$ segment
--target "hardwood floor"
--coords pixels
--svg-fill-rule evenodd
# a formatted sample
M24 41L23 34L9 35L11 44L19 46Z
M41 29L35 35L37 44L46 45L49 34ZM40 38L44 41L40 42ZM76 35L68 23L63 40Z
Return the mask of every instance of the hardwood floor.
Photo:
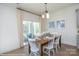
M60 49L56 52L55 56L79 56L79 51L76 47L68 45L62 44L61 49Z
M28 56L29 55L28 46L24 46L24 47L17 49L13 51L1 54L1 56Z
M79 50L76 49L78 48L68 45L62 44L61 49L58 49L58 50L54 56L79 56ZM29 53L28 49L28 46L25 46L25 47L18 49L15 50L7 53L1 54L1 56L28 56L29 55L28 51Z

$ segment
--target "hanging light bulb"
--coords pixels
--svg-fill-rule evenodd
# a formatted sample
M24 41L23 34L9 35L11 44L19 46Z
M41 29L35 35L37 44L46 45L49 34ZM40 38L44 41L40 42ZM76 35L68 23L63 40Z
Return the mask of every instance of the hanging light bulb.
M43 3L45 4L45 13L40 17L49 19L49 14L47 8L47 3Z
M45 15L43 13L42 18L45 18Z
M45 11L46 13L46 18L49 19L49 14L47 10Z
M46 13L46 18L49 19L49 13Z
M47 3L45 3L45 7L46 11L45 9L45 15L48 20L49 18L49 14L47 8Z

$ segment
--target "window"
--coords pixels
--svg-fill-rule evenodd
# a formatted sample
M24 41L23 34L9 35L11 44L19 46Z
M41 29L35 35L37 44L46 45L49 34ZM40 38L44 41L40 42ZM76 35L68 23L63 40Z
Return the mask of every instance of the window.
M30 33L30 22L28 21L23 21L23 23L24 33L23 33L25 37L26 33Z
M26 43L27 39L27 34L30 33L35 34L40 33L40 23L38 22L27 21L23 21L23 29L24 27L23 32L24 40Z
M40 33L40 24L37 22L35 22L33 23L34 27L34 34Z
M32 34L40 33L40 26L39 22L35 22L27 21L23 21L24 31L25 35L27 33L34 33Z

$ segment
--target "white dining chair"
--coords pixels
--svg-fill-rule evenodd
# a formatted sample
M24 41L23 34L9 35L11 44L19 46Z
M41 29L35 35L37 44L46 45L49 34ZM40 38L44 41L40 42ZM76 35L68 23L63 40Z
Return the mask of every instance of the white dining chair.
M60 35L56 36L54 43L55 50L57 51L59 47L59 43Z
M46 38L49 40L48 45L47 43L44 47L43 45L43 53L48 55L49 56L50 56L52 51L54 56L54 39L55 38L51 37Z
M30 50L30 56L39 56L40 54L39 53L39 49L36 43L36 41L29 41L30 47L31 52Z

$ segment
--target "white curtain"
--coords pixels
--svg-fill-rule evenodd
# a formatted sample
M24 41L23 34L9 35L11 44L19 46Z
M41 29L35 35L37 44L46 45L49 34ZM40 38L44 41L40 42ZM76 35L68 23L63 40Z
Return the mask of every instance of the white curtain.
M20 47L23 47L23 16L22 11L17 9L17 23L18 31L18 35Z

